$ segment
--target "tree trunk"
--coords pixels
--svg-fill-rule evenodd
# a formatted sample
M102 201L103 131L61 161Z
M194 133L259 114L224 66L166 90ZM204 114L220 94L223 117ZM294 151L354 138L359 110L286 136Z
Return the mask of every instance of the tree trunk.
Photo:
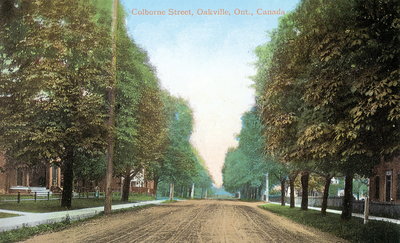
M171 200L172 196L172 183L170 183L169 186L169 200Z
M301 176L302 192L301 210L308 210L308 198L309 180L309 172L307 171L303 172L302 172Z
M352 215L352 205L353 197L352 193L353 181L353 174L349 175L346 175L345 180L345 187L344 192L343 205L341 217L344 220L350 220Z
M174 185L172 182L170 185L170 193L169 200L171 200L171 202L174 198Z
M285 179L281 179L281 206L285 206L285 181L286 181Z
M123 183L123 188L121 196L121 201L126 202L129 200L130 186L131 177L131 173L130 170L127 170L126 173Z
M64 158L63 165L63 187L61 203L61 207L71 208L72 201L73 183L73 173L74 157L74 153L72 149L67 149L66 154Z
M329 189L331 182L332 176L329 176L329 175L325 177L325 183L323 195L323 199L321 207L321 213L322 215L326 215L327 203L328 203Z
M290 176L289 178L290 194L290 208L294 208L295 206L295 194L294 189L295 191L295 186L294 184L296 176Z
M157 194L158 184L159 182L158 181L159 179L158 178L154 178L154 186L153 191L154 189L154 196L156 200L157 198Z
M116 94L117 72L116 58L117 54L116 40L117 32L118 6L118 0L113 0L113 13L111 33L112 37L112 78L110 79L108 95L109 107L109 111L108 113L109 117L107 123L109 130L107 141L107 146L106 157L107 161L106 172L106 177L104 213L106 215L111 213L112 199L112 185L111 187L113 176L113 164L115 140L115 112Z

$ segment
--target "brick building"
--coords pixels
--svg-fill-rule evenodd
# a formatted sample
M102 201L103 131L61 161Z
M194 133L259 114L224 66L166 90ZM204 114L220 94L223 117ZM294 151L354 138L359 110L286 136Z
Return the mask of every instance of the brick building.
M14 167L8 166L2 153L0 153L0 194L21 192L22 193L30 193L32 188L45 188L53 192L61 192L63 183L61 168L58 166L61 161L57 161L50 163L38 165L34 167L23 166L23 165ZM143 170L131 180L131 192L154 194L154 182L145 179ZM76 192L94 191L95 186L99 186L101 191L104 191L105 180L99 182L83 181L75 181L74 188ZM123 178L113 178L112 185L113 191L120 191L122 187Z
M51 190L56 190L60 188L62 181L61 170L57 162L53 163L43 164L38 165L34 167L22 166L9 166L6 164L6 160L0 152L0 193L10 193L19 191L22 192L28 192L30 187L45 187Z
M380 202L389 202L397 204L400 204L400 155L391 160L386 162L383 159L374 169L374 176L370 178L370 195L371 201Z

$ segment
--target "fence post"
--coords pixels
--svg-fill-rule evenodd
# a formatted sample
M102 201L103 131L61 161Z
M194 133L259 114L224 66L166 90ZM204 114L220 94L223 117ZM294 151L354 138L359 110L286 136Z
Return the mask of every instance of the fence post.
M364 224L368 223L369 215L369 197L367 196L364 201Z
M36 203L37 199L37 192L35 190L34 195L34 200Z
M50 199L50 191L47 192L47 198L49 202Z
M18 192L17 197L17 202L20 203L20 192Z
M368 223L369 213L369 198L370 186L370 182L368 177L367 181L367 185L368 189L367 190L367 194L364 201L364 224L367 224Z

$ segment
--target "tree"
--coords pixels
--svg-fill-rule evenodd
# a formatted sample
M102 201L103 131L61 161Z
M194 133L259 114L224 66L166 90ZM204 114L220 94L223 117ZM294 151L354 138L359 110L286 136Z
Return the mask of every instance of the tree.
M193 115L188 103L184 99L171 96L165 93L164 99L165 105L165 113L167 116L167 138L165 148L160 156L160 160L156 163L151 164L156 166L150 170L157 185L160 181L171 184L172 189L176 183L190 183L197 174L196 165L198 159L195 151L190 143L190 139L193 128Z
M166 135L166 116L164 112L164 105L161 96L161 90L154 69L149 63L148 57L146 52L137 46L129 36L125 26L125 17L122 9L120 9L118 23L117 77L116 102L116 144L114 165L116 175L124 178L121 197L121 201L127 201L129 197L131 179L144 169L147 170L152 160L159 160Z
M1 63L1 99L0 110L1 116L5 118L1 122L1 146L12 161L28 160L32 163L47 162L61 158L64 182L61 205L65 207L71 207L73 175L74 166L77 162L77 154L84 152L93 155L103 151L107 132L104 126L105 112L105 104L104 100L105 86L109 77L109 60L103 57L110 56L108 31L95 22L95 9L91 4L81 1L64 1L52 2L39 0L34 2L28 1L23 1L19 4L14 4L14 18L1 23L1 53L3 57Z
M277 163L268 155L264 154L265 140L263 134L264 128L261 122L256 108L254 108L250 111L245 113L242 117L242 128L240 133L237 137L239 144L237 148L230 148L226 154L224 166L222 171L223 175L224 186L228 191L233 192L240 191L243 198L248 198L255 199L261 197L261 190L264 185L265 175L268 171L271 175L275 175L277 180L285 185L287 174L286 169L278 163ZM284 200L284 185L282 188L283 195L282 200Z
M295 11L282 18L278 29L272 32L270 43L258 49L259 54L258 73L255 80L259 102L263 108L263 121L267 129L267 149L290 163L306 161L310 161L318 167L324 164L331 165L335 172L338 168L346 176L345 197L342 218L347 219L351 218L352 180L354 173L365 175L371 174L371 169L382 157L389 158L399 151L398 139L399 133L398 87L399 55L392 55L392 49L398 51L399 42L397 36L399 26L396 18L399 14L399 2L390 0L377 2L373 1L344 1L336 2L313 0L301 1Z

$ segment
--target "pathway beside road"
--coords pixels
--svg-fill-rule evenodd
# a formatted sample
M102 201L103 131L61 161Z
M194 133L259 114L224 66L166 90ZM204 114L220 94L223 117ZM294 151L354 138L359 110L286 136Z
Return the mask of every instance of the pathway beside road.
M36 226L42 224L47 224L61 222L67 219L73 221L91 217L103 212L104 208L102 205L101 207L97 207L74 210L44 213L31 213L9 210L0 209L0 212L15 214L21 215L19 216L4 218L0 218L0 232L16 229L23 227L29 227ZM148 201L135 203L121 204L112 206L112 210L115 210L140 206L152 204L160 204L165 200L154 200L152 201Z
M400 225L400 220L388 218L373 216L369 215L369 220L375 220L388 222L398 224ZM330 213L336 214L340 214L343 213L339 210L327 209L326 211ZM352 214L353 217L364 218L364 216L363 214L353 213ZM321 211L321 208L317 207L310 207L309 205L308 209L314 210ZM270 202L269 203L281 205L277 202ZM295 207L300 207L300 205L296 203Z

